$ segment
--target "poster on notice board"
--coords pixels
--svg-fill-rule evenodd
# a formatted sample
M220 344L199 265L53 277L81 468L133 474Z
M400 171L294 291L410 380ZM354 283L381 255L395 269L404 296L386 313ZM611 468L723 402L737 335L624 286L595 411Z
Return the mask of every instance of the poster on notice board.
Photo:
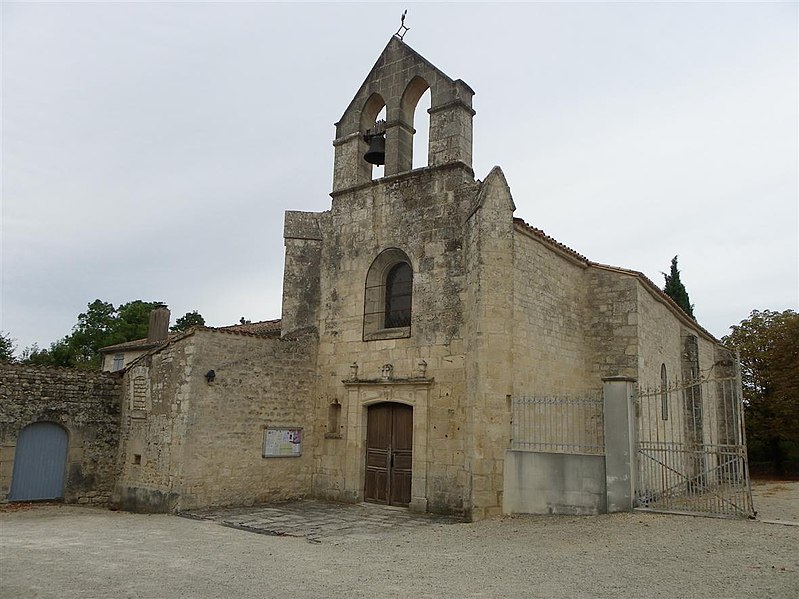
M267 427L264 432L263 457L298 457L302 455L302 428L298 427Z

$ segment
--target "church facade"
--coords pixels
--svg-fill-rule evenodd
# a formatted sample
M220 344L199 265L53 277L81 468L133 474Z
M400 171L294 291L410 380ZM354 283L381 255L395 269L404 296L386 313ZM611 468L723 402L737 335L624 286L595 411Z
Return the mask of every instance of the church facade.
M496 166L480 181L472 171L472 90L464 81L452 79L393 36L336 126L332 204L326 212L286 212L282 319L261 330L196 328L166 341L126 367L115 503L128 509L165 511L312 497L348 502L372 501L476 519L502 513L515 397L596 394L609 377L653 383L712 370L726 355L718 342L639 272L594 263L513 215L515 207L504 173ZM413 170L414 115L420 98L429 88L431 97L428 166ZM385 166L384 176L372 179L373 166L363 156L376 148ZM385 107L385 121L375 121Z

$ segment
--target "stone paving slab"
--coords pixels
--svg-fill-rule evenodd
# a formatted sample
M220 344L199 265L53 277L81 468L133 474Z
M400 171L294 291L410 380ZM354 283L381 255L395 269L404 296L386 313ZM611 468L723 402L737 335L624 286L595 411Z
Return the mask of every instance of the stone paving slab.
M266 535L300 537L312 542L373 539L397 532L421 527L449 525L464 522L457 517L415 513L403 508L364 503L360 504L347 504L331 503L309 500L276 505L209 509L180 512L180 516L189 518L215 521L224 526Z

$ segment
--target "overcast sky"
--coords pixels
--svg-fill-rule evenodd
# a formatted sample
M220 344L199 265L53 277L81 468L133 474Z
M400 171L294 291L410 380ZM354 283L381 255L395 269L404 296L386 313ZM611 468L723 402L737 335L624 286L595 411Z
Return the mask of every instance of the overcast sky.
M70 332L78 314L96 297L117 305L135 299L167 302L175 318L196 308L211 326L280 317L283 256L282 222L285 209L325 211L330 206L334 126L399 23L401 11L408 7L406 42L453 78L461 78L475 90L474 165L478 179L500 164L509 180L519 216L594 261L639 270L660 285L675 253L699 322L720 338L754 309L797 309L799 286L797 3L651 3L418 4L126 3L42 4L2 2L2 330L14 336L20 349L36 342L42 347Z

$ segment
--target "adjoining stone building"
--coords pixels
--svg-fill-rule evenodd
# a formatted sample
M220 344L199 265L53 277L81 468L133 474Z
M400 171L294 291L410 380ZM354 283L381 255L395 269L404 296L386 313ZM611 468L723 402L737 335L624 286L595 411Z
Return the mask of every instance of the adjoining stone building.
M130 509L171 510L312 496L348 502L373 501L476 518L502 513L513 398L527 395L599 393L607 376L653 381L711 370L721 350L716 339L693 321L641 273L594 263L514 216L515 206L505 176L497 166L480 181L472 171L472 90L464 81L452 79L393 36L336 126L332 203L327 211L285 213L285 265L282 319L268 331L195 329L165 341L127 366L123 381L122 428L115 502ZM412 170L414 116L419 98L430 89L428 166ZM384 135L385 175L375 180L364 156ZM384 107L386 122L375 122Z
M283 500L309 495L314 455L306 449L301 455L289 454L286 459L265 460L262 451L267 427L301 427L300 438L314 438L312 402L315 380L316 335L281 339L275 321L222 329L197 327L166 342L128 367L123 378L123 403L118 460L122 469L116 485L115 504L132 511L166 511L211 505L230 505Z

